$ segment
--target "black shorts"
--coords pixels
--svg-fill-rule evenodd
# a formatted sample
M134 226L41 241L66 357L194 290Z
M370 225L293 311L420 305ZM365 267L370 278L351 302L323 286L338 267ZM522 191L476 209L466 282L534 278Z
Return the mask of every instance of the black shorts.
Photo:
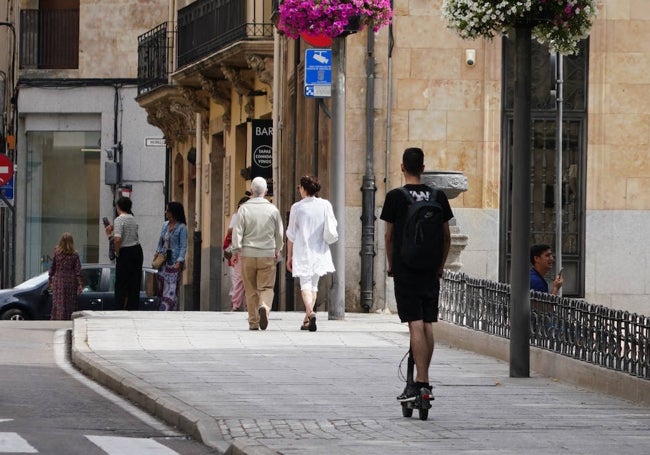
M437 322L438 318L439 303L440 280L435 273L430 275L417 275L405 274L405 276L394 276L394 289L399 319L403 322L423 320L425 322Z

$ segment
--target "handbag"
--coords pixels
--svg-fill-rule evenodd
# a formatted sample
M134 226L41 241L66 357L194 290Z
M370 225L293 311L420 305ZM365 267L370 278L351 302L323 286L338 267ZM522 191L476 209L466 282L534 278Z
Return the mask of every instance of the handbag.
M331 205L328 201L324 201L325 203L325 217L323 235L323 239L328 245L335 243L338 239L337 224L338 224L333 212Z
M152 261L152 267L156 269L159 269L165 264L166 260L166 254L164 253L158 253L154 258Z
M226 235L224 239L223 246L224 257L229 261L232 259L232 236L230 230Z

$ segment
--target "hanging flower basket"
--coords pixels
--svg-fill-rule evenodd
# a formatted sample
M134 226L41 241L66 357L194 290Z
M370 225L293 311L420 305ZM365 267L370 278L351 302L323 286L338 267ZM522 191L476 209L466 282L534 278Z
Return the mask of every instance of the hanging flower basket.
M277 26L278 30L291 38L296 39L303 34L328 37L332 38L351 33L365 26L371 27L374 32L385 26L389 25L392 17L392 10L390 0L283 0L279 7L279 16Z
M532 36L541 43L547 44L551 50L564 54L575 54L578 50L578 43L588 36L597 13L596 0L443 0L442 14L450 29L454 30L463 38L469 39L484 38L490 39L522 23L530 24L532 28Z

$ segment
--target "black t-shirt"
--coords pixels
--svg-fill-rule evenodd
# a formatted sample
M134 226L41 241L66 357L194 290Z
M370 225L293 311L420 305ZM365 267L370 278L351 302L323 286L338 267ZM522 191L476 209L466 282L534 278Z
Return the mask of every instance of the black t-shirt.
M399 252L401 248L402 238L408 207L413 202L407 199L405 194L398 188L392 190L387 193L385 202L379 219L393 224L393 247L392 272L398 272L403 269L400 258ZM429 200L432 196L433 192L432 188L424 184L409 184L404 186L416 201ZM442 208L443 212L443 220L447 222L454 217L447 198L442 190L435 191L436 196L436 200Z

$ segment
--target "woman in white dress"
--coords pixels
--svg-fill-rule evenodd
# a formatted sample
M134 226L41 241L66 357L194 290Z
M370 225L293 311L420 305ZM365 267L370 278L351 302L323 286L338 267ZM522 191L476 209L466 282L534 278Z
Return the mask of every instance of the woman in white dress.
M292 205L287 230L287 270L292 273L294 278L299 278L302 298L305 308L305 316L300 330L316 331L316 316L313 310L317 295L319 278L324 275L335 271L329 246L323 237L326 216L334 217L330 202L317 196L321 187L316 177L307 175L302 177L298 188L302 199Z

